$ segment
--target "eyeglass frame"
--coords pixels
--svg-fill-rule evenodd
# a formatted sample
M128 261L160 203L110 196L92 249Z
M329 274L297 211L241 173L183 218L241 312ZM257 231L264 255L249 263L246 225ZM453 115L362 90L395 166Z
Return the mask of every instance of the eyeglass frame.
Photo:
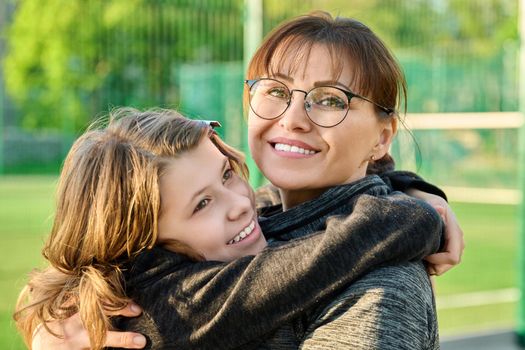
M385 107L363 96L353 93L352 91L343 89L339 87L328 85L317 86L309 90L308 92L300 89L291 89L283 82L279 80L271 78L258 78L254 79L247 79L243 81L248 87L250 92L253 86L259 81L264 80L272 80L277 82L281 84L286 87L290 94L288 95L290 96L287 102L287 106L282 113L272 118L266 118L262 117L254 111L251 102L251 97L249 101L250 108L259 118L267 120L274 120L282 116L287 110L291 104L292 96L294 91L302 92L304 95L304 99L306 102L306 98L311 91L317 88L326 87L337 89L345 94L348 100L348 104L345 114L340 121L333 125L327 126L321 125L315 122L310 116L303 102L303 107L305 107L306 114L309 120L316 125L325 128L329 128L334 127L338 125L343 122L346 118L348 113L351 99L354 97L364 100L374 105L382 111L388 115L389 115L395 112L395 109L391 108Z

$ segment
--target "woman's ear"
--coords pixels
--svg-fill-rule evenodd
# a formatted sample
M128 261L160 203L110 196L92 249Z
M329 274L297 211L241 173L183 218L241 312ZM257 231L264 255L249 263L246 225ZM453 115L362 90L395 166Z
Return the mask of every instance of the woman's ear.
M380 134L379 141L374 148L375 158L378 159L382 158L389 149L392 142L397 132L398 124L398 120L395 116L382 123L382 129Z

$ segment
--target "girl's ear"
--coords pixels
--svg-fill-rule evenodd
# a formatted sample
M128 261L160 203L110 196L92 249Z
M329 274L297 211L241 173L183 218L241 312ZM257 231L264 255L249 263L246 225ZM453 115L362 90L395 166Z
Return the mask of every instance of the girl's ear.
M387 121L382 124L383 129L382 129L380 134L379 141L374 147L374 153L375 159L379 159L383 157L387 153L394 138L397 132L398 125L398 121L397 117L393 117Z

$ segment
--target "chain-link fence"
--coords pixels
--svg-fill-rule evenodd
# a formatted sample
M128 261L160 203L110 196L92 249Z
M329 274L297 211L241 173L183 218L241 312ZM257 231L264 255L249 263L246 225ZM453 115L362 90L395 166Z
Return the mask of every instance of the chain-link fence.
M217 119L225 122L223 135L229 143L245 150L241 99L243 72L243 2L239 0L165 1L133 1L111 0L69 1L49 0L44 7L38 0L4 1L1 5L3 35L1 50L4 70L0 80L2 85L0 169L3 173L56 172L73 137L94 118L117 106L151 107L155 106L174 107L189 115ZM354 17L368 24L390 45L404 68L409 86L408 112L514 111L518 109L517 82L517 0L421 1L392 0L374 1L267 1L263 3L263 27L265 33L285 18L322 8L335 14ZM450 153L466 162L474 138L482 141L489 157L508 155L508 145L516 141L513 132L505 136L487 131L460 137L441 148L440 160L423 152L423 174L440 169ZM443 132L426 131L418 140L422 150L427 148L426 141L443 138ZM460 182L470 181L472 174L466 172ZM505 177L512 177L513 167Z

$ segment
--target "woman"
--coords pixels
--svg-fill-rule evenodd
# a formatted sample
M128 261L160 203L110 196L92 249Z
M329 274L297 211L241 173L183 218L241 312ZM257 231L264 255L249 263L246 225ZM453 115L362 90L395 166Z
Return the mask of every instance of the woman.
M330 195L343 184L363 178L369 165L389 163L387 151L397 128L397 111L405 97L405 83L398 65L380 40L364 25L356 21L342 18L334 19L322 12L292 20L275 29L264 41L249 65L246 95L250 95L248 126L251 153L262 172L277 188L282 206L264 208L263 215L287 218L283 226L267 227L278 236L284 238L299 236L323 227L327 217L338 214L337 208L329 207ZM349 288L330 304L307 316L308 326L300 332L305 341L301 346L338 346L327 341L334 332L350 335L361 343L353 343L354 348L431 348L437 346L437 333L432 293L420 264L379 270L362 278L363 283ZM429 262L438 264L434 271L439 275L458 262L463 248L461 231L456 227L453 215L447 206L446 218L449 229L444 253L429 258ZM387 174L385 181L401 185L402 189L421 185L417 178ZM362 316L365 309L374 310L374 316L366 323L367 329L353 328L352 320ZM400 324L409 330L399 334L399 327L384 321L395 318L406 310L407 319L400 319ZM398 288L405 282L426 297L417 299ZM370 296L375 283L389 298L379 299L377 295ZM110 333L108 344L123 346L118 334ZM302 220L309 211L315 212L317 220ZM410 317L422 313L429 316L424 319ZM371 336L364 340L360 335L366 330ZM405 279L401 282L395 278L400 274ZM315 339L323 339L325 343L320 343Z
M318 200L328 188L354 181L365 176L368 165L387 159L388 149L397 129L397 112L400 100L404 102L406 86L402 71L389 51L371 30L355 20L340 18L334 20L327 14L320 13L293 20L280 26L267 36L248 66L246 97L249 103L248 136L252 156L260 170L279 191L283 211ZM391 275L389 268L370 274L361 281L370 280L364 287L354 285L328 308L319 311L305 332L305 346L329 348L355 347L372 348L432 348L439 347L434 315L431 320L418 320L416 310L428 314L433 314L431 289L423 282L415 283L412 288L429 297L419 305L405 303L407 319L392 323L390 319L400 312L399 307L370 292L374 286L385 286L385 293L390 290L387 282L392 275L398 275L409 268L403 268ZM377 329L370 335L370 326L365 330L356 327L356 309L365 310L369 307L377 312L369 312L366 319ZM422 269L414 269L404 277L417 276L422 280ZM393 300L401 300L410 294L393 292ZM395 332L401 323L405 329L403 333ZM326 206L334 215L338 209L330 209ZM333 334L347 334L339 338ZM402 279L396 282L403 285Z

